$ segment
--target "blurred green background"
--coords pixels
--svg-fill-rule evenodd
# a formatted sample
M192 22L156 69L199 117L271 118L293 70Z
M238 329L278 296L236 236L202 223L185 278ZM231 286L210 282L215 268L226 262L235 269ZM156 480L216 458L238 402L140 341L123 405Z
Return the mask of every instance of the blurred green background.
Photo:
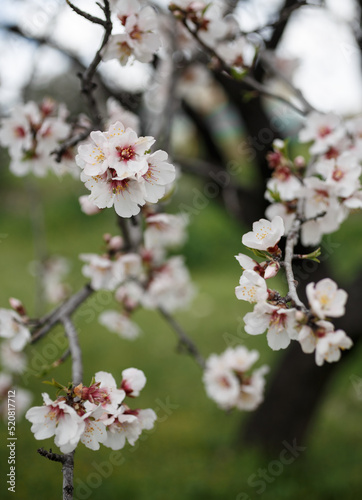
M144 370L148 383L135 404L140 407L156 409L159 419L154 430L144 434L135 447L127 446L117 454L103 447L97 453L79 445L75 455L75 498L153 500L213 499L242 500L258 498L269 499L356 499L362 496L361 464L362 460L361 412L362 408L362 353L356 348L330 385L307 442L297 444L306 448L289 464L281 465L279 452L271 458L244 445L239 438L243 423L250 416L246 413L221 411L206 397L199 368L191 357L177 352L175 334L156 312L140 311L134 316L144 332L142 337L132 342L121 339L98 324L96 317L101 310L112 307L103 296L83 304L82 311L89 312L75 316L84 358L84 379L86 383L99 369L111 372L119 383L123 369L133 366ZM30 261L34 259L32 227L30 217L35 202L29 191L36 189L44 209L48 252L71 259L72 269L68 280L75 292L86 282L80 271L79 252L102 252L102 233L118 233L113 209L89 218L79 210L77 198L86 192L80 182L69 178L58 179L53 176L43 180L12 177L8 172L3 158L0 174L1 186L1 233L0 254L0 307L7 307L10 295L22 299L31 315L34 311L34 279L28 271ZM233 256L242 251L241 236L246 230L230 219L211 199L207 206L192 218L189 230L190 238L185 248L186 259L199 292L190 310L178 313L177 318L199 347L204 356L241 343L260 350L261 355L257 367L265 363L276 366L281 355L268 349L264 335L251 337L242 332L242 316L251 308L236 299L233 292L242 271ZM17 423L16 492L13 496L5 490L4 474L8 471L5 428L1 429L1 460L2 482L5 498L34 499L61 498L61 466L37 455L37 447L55 448L53 440L35 441L28 422L24 419ZM330 257L345 280L352 277L360 263L362 240L355 237L360 233L361 215L353 215L330 240L338 245ZM50 336L28 350L31 367L37 372L43 361L50 363L62 355L63 349L54 349L62 328L57 327ZM42 404L41 391L56 396L53 388L42 384L42 377L20 377L19 385L34 391L33 406ZM169 209L176 212L181 202L192 205L194 179L184 177ZM70 382L70 360L45 376L65 384ZM97 311L94 321L89 321L90 311Z

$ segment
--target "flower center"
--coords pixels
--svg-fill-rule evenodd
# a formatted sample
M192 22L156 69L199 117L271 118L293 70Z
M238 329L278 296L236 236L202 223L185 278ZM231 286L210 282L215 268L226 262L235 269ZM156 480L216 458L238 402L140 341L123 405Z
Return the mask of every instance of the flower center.
M19 138L24 138L26 135L24 128L20 126L19 126L15 128L14 131L15 136Z
M318 136L321 138L323 138L328 135L332 132L331 128L330 128L327 126L323 126L319 128L318 132Z
M266 226L264 226L260 228L255 234L256 239L261 240L262 240L267 236L270 234L270 228Z
M270 325L275 327L279 330L281 330L285 329L285 325L286 319L287 318L286 314L278 314L278 312L276 311L274 311L271 316L271 318Z
M118 158L120 162L122 161L127 162L133 159L136 155L136 154L135 150L133 146L129 146L125 147L116 147L117 153Z
M344 176L344 172L337 167L333 172L332 176L333 180L338 181L340 181Z

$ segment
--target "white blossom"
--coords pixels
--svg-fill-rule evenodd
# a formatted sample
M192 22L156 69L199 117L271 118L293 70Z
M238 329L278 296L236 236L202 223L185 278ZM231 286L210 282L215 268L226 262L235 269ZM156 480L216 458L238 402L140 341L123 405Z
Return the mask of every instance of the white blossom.
M117 285L120 281L114 270L114 262L107 257L102 257L96 254L80 254L79 258L87 264L81 269L84 276L91 279L91 285L94 290L98 290L102 289L109 290L114 290Z
M239 282L239 286L236 287L235 290L236 297L240 300L244 300L252 303L266 300L268 296L267 286L265 281L259 274L252 270L246 270L242 275Z
M148 285L143 295L140 299L142 304L145 308L152 309L160 307L169 312L188 307L195 294L195 289L191 282L191 279L188 271L184 264L183 257L176 256L169 259L158 269L154 271L151 281Z
M261 334L268 330L267 335L267 339L269 347L274 350L285 349L290 343L291 339L295 339L297 335L295 315L296 311L295 309L288 309L281 307L275 306L266 302L259 302L255 307L253 312L247 313L244 317L245 327L245 331L252 335L256 335Z
M98 319L99 323L104 326L109 330L118 334L122 338L129 340L133 340L139 337L141 330L139 326L128 318L126 315L117 312L117 311L108 310L101 313Z
M121 388L125 391L126 395L131 397L135 397L139 396L140 392L144 387L146 383L146 378L142 370L134 368L129 368L122 371L122 376L123 380L122 381Z
M306 290L307 297L313 311L319 318L323 319L326 317L339 317L345 315L345 305L348 295L344 290L338 289L337 284L329 278L325 278L316 284L314 282L307 285Z
M220 355L213 354L207 359L203 379L207 395L216 402L219 407L223 409L230 409L235 407L241 410L253 410L262 402L265 382L264 375L269 369L265 366L260 368L249 375L247 373L260 356L256 350L248 351L244 346L240 346L234 349L230 348Z
M347 197L351 196L360 186L359 178L361 174L361 167L358 163L357 158L351 152L345 152L336 158L323 160L317 163L315 168L316 172L324 176L326 184L333 189L333 191L336 196Z
M244 234L242 238L242 243L247 247L259 250L266 251L270 248L274 248L284 234L284 226L283 219L279 216L275 216L271 222L269 220L263 219L253 223L253 231Z
M302 142L314 141L309 151L313 154L319 154L327 152L329 148L334 146L345 134L345 130L339 117L333 113L323 114L313 111L308 115L303 129L299 133L299 140Z
M34 434L35 439L40 440L49 438L55 435L55 443L63 453L69 453L74 450L78 443L85 428L84 420L80 417L72 407L66 404L65 398L59 398L55 401L51 401L47 393L43 393L44 406L34 407L28 410L25 416L32 424L31 430Z
M164 248L173 248L182 245L186 239L186 235L185 228L189 221L183 215L175 215L163 213L160 213L147 217L146 222L147 226L144 232L145 249Z
M9 339L9 345L13 351L21 351L30 340L31 336L29 329L25 325L22 317L16 312L12 310L4 309L0 309L0 337L4 338Z
M353 343L351 339L347 336L343 330L337 330L332 333L328 333L323 337L318 340L316 347L316 364L319 366L323 365L324 361L331 362L335 362L339 360L341 356L341 350L348 349L352 347Z

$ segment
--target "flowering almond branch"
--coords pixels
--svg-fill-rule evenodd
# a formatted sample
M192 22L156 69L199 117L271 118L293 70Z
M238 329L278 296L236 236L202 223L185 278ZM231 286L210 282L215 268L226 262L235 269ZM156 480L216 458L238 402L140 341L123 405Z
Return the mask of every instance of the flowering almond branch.
M170 10L172 11L176 18L180 19L183 25L186 29L198 43L204 51L207 54L216 61L215 68L218 70L223 72L233 79L247 85L261 94L267 97L270 97L286 104L299 114L306 115L310 110L314 109L303 96L302 102L304 106L304 109L299 108L290 101L281 95L274 93L265 85L257 81L254 77L246 72L251 69L243 67L244 72L239 72L231 65L227 64L223 58L218 54L216 50L202 40L199 35L200 26L198 26L196 22L196 27L192 28L188 22L189 17L195 23L195 17L193 17L192 8L191 12L184 10L177 5L177 1L171 5ZM301 97L302 93L289 82L289 86L293 87L293 89L297 97ZM208 29L211 33L211 28Z

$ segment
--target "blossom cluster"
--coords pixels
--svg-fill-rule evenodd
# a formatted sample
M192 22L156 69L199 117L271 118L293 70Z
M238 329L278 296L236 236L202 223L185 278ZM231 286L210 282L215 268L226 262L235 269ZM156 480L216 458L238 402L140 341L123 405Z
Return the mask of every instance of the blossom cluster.
M187 0L174 0L169 4L169 8L173 13L176 18L181 20L192 33L196 34L199 40L208 47L214 50L217 55L228 65L238 70L248 68L252 65L256 51L255 46L244 36L239 36L240 30L235 19L230 16L225 16L225 3L218 1L211 2ZM187 30L183 28L182 34L187 40L190 36ZM192 46L192 40L190 40L190 46Z
M293 161L289 157L286 143L278 139L274 144L274 151L268 155L269 166L272 170L272 175L267 184L266 198L272 203L265 213L269 219L279 214L283 219L288 231L297 215L303 219L301 231L301 241L306 246L319 244L323 235L336 231L352 210L362 209L362 186L360 181L362 156L362 145L361 136L362 124L359 118L346 121L331 113L324 115L313 111L307 118L304 126L299 134L300 141L310 144L309 151L312 156L308 166L305 157L297 156Z
M156 12L151 6L147 6L141 9L140 3L136 0L124 0L115 2L112 6L112 11L116 14L118 22L122 28L122 33L112 34L106 46L102 57L104 61L114 59L118 59L123 66L130 60L134 59L144 63L151 62L155 54L161 45L161 40L158 31L158 22Z
M119 388L111 374L106 372L96 372L93 383L88 387L81 384L69 389L64 388L66 395L57 397L53 402L47 393L43 393L44 405L31 408L26 412L26 417L32 424L31 430L37 440L42 440L54 436L55 443L63 453L69 453L75 449L79 442L93 450L98 450L101 444L114 450L118 450L124 447L127 442L133 446L144 429L152 429L157 416L152 409L131 409L125 402L125 397L136 398L145 385L146 378L143 372L135 368L128 368L121 373L123 378Z
M206 367L204 372L203 379L208 396L216 402L220 408L227 410L234 408L241 410L251 411L256 409L262 401L263 397L265 382L264 376L268 371L268 367L265 365L250 373L251 366L259 359L259 353L255 350L248 351L245 347L240 346L234 349L230 348L220 355L212 354L206 362Z
M1 341L0 348L0 363L1 367L0 378L0 415L5 419L7 415L7 398L9 390L16 390L16 395L15 402L16 410L15 414L17 419L21 417L30 405L32 398L30 391L18 386L17 377L25 371L27 363L26 355L23 351L24 347L29 343L31 336L28 326L28 319L24 307L18 299L10 298L10 304L13 309L0 309L0 337Z
M124 240L118 236L104 235L108 251L104 255L90 254L81 254L80 257L85 263L82 270L84 276L91 279L91 285L94 290L106 290L115 291L115 299L122 307L122 313L115 310L107 310L100 314L99 320L102 325L124 338L133 339L139 335L140 331L138 326L130 319L130 315L138 308L155 309L162 307L165 311L170 312L187 307L194 295L194 288L191 282L189 273L181 256L167 257L167 249L174 248L184 242L186 221L181 215L174 215L162 213L150 213L145 220L145 229L143 233L143 243L137 251L124 251Z
M258 255L267 259L262 264L242 253L235 257L244 269L239 285L235 288L236 298L255 304L254 310L246 314L244 318L246 332L251 335L259 335L267 331L267 339L269 347L275 350L287 348L292 340L298 340L303 351L308 353L315 352L315 358L317 365L322 365L326 361L330 362L338 361L341 355L341 350L350 348L353 343L343 330L335 330L333 324L327 319L343 316L345 312L345 305L347 298L347 292L339 289L333 280L326 278L316 283L309 283L306 289L310 310L306 311L300 307L296 307L290 296L283 297L276 291L268 288L266 280L276 275L281 267L281 251L278 244L285 231L283 220L280 216L276 216L270 221L263 219L253 224L253 230L243 236L242 243Z
M133 129L125 127L122 122L116 121L106 132L96 131L91 132L89 141L79 146L75 160L82 170L81 179L90 191L89 200L92 204L101 209L114 206L116 212L119 216L128 218L139 213L141 208L146 202L155 203L165 195L166 188L175 178L175 167L167 162L168 157L167 153L161 150L151 153L150 149L155 142L153 136L139 137Z
M54 100L46 98L39 105L32 101L14 107L9 117L2 119L0 131L0 144L8 149L10 157L10 171L17 176L22 176L31 173L39 177L44 177L50 169L59 176L67 172L76 173L74 166L74 156L70 148L62 158L62 163L57 163L55 159L51 154L69 136L71 129L70 125L66 122L68 112L64 104L58 105Z

